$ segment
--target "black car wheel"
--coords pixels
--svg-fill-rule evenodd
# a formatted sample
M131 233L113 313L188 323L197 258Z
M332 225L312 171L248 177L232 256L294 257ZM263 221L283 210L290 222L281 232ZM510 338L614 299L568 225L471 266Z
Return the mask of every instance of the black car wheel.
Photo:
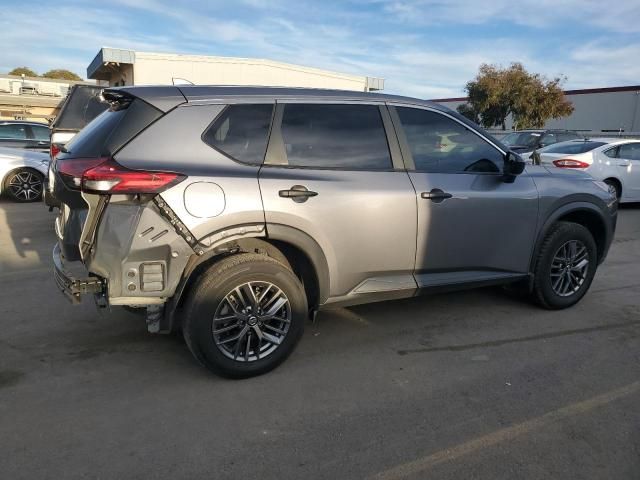
M222 376L233 378L244 378L261 374L273 369L288 357L301 337L308 314L306 297L302 285L293 272L277 261L264 255L252 254L239 254L224 259L210 267L200 278L189 298L184 312L182 329L187 344L194 355L205 367Z
M44 180L44 176L38 171L26 168L23 168L10 173L6 179L5 184L5 190L12 199L18 202L31 202L40 200L43 192Z
M558 222L547 235L538 255L534 275L534 283L533 294L536 300L543 306L550 309L559 309L566 308L575 304L582 298L589 288L594 277L597 265L597 248L592 235L586 228L578 224L567 222Z

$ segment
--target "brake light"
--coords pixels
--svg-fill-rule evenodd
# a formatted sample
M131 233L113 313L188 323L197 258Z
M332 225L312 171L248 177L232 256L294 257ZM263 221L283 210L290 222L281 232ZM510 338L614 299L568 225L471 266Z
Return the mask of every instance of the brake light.
M107 158L100 157L96 158L85 158L63 159L57 159L55 163L56 169L61 179L68 188L78 190L81 188L82 182L82 177L85 171L103 163L108 160Z
M583 161L572 159L560 159L552 161L556 167L563 168L576 168L578 169L587 168L591 165Z
M164 172L133 170L126 168L109 158L85 170L82 175L81 186L82 191L105 194L144 194L159 193L183 180L185 176L171 172Z
M58 146L52 143L50 145L50 156L51 160L53 160L61 150Z

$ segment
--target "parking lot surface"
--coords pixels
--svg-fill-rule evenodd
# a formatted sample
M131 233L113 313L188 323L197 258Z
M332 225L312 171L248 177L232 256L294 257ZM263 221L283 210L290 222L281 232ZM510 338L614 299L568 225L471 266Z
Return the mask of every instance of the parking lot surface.
M194 362L180 337L148 335L143 319L118 308L99 314L90 301L74 308L56 290L51 273L51 250L54 243L53 217L41 204L19 205L0 199L0 477L4 479L148 478L193 479L371 478L386 479L551 478L640 479L640 205L621 209L616 239L585 300L567 311L547 311L509 296L498 289L483 289L321 312L290 359L269 375L233 382L213 376Z

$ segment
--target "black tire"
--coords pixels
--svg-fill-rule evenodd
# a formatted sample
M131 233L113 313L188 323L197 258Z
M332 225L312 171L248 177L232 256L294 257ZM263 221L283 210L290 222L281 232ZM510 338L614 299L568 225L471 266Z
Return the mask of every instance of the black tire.
M41 199L44 188L44 176L39 171L29 168L21 168L10 172L6 177L3 189L11 199L17 202L24 203L39 201ZM28 185L28 188L24 188L24 185Z
M605 182L610 188L614 193L615 191L616 198L619 202L621 195L622 191L622 187L619 181L615 179L611 178L604 180L604 184Z
M534 284L532 293L533 297L539 304L548 309L560 309L567 308L575 304L586 294L593 280L597 266L597 248L592 235L584 226L569 222L557 222L546 237L538 253L534 271ZM563 289L557 287L559 281L566 281L559 279L562 269L557 269L557 255L560 254L560 249L571 243L584 247L588 264L582 276L582 282L576 281L571 276L573 261L567 262L565 268L565 273L568 269L571 282L575 281L575 285L562 295L556 290ZM554 277L552 281L552 269Z
M279 365L291 354L301 337L308 314L307 301L303 286L293 272L274 259L264 255L244 253L224 258L210 267L200 276L188 298L184 310L182 328L185 340L192 353L201 364L216 374L229 378L245 378L266 373ZM234 288L242 288L244 293L247 283L250 290L254 284L258 290L269 284L279 290L283 297L276 298L276 304L283 298L289 302L283 307L290 318L289 323L280 323L280 328L287 331L280 339L280 344L266 342L266 346L274 349L260 358L261 350L264 340L259 332L262 327L267 332L262 323L250 325L257 318L252 314L248 317L235 317L230 322L231 327L222 326L218 331L228 328L238 328L228 333L239 336L247 328L249 337L245 344L247 362L230 356L232 343L220 346L214 337L214 317L218 319L218 313L224 309L229 313L232 306L229 298L235 300ZM268 318L267 312L261 312L267 315L259 319ZM264 325L272 320L264 320Z

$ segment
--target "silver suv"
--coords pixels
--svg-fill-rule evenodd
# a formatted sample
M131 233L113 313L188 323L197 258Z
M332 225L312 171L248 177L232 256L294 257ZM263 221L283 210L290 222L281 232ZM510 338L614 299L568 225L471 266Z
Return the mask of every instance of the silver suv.
M586 294L598 266L605 258L614 233L617 205L607 186L583 173L525 166L521 158L456 112L422 100L387 95L340 91L245 87L166 86L108 89L102 94L112 106L81 131L56 158L50 176L50 189L61 208L55 227L59 241L53 252L57 286L74 302L86 294L94 295L99 305L120 305L145 313L149 332L166 333L180 329L196 359L212 371L230 377L246 377L267 372L289 356L302 334L305 322L321 308L409 297L434 291L511 283L528 292L543 307L557 309L572 306ZM88 272L84 278L73 277L67 263L81 260Z

